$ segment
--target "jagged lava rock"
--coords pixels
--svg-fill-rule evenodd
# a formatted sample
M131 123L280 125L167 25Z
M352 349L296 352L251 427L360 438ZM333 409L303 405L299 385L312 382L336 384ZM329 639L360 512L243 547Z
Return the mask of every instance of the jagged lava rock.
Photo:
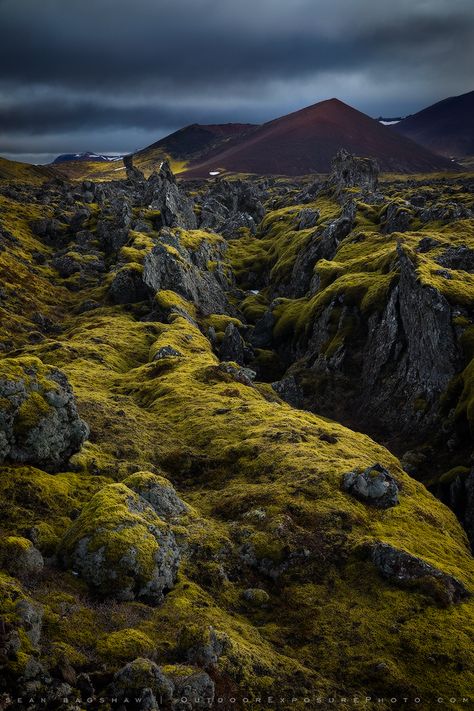
M380 170L377 163L374 159L357 157L342 148L337 153L332 162L332 168L328 183L338 191L342 191L346 188L359 187L365 191L370 192L376 191L378 183L378 178Z

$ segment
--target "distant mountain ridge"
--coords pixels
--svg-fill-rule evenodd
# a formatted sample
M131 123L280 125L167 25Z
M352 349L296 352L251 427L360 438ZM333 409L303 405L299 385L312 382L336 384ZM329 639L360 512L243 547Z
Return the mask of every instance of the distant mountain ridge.
M169 161L174 172L189 178L203 178L225 173L281 174L291 176L329 172L334 154L341 148L360 156L372 157L377 160L382 171L396 173L419 173L455 170L458 166L450 159L450 150L442 155L404 135L406 126L419 115L411 116L395 124L396 119L372 118L334 97L260 125L236 123L202 125L195 123L180 129L133 154L135 166L147 174L153 172L165 158ZM119 157L86 153L60 155L53 164L64 174L75 179L85 176L116 180L125 169Z
M375 158L383 171L404 173L429 172L452 169L452 164L444 158L436 155L359 111L334 98L316 104L264 124L241 136L237 136L208 154L205 160L191 160L184 171L189 177L203 177L217 171L241 173L300 175L317 172L324 173L330 170L332 158L341 147L355 154Z
M474 156L474 90L465 94L445 99L406 118L393 126L392 130L413 140L431 150L447 157L456 159L468 156Z
M75 161L100 162L114 162L122 160L123 156L121 155L112 155L100 154L89 152L84 152L80 153L75 153L61 154L53 161L51 165L59 164L64 162Z

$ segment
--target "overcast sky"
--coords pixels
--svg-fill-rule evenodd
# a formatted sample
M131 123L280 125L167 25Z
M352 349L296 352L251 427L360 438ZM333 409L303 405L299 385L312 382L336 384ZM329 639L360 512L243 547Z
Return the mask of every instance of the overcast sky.
M136 150L189 123L262 122L334 96L373 116L409 114L445 97L474 90L474 2L470 0L0 0L0 155L42 163L62 152L92 151L121 153Z

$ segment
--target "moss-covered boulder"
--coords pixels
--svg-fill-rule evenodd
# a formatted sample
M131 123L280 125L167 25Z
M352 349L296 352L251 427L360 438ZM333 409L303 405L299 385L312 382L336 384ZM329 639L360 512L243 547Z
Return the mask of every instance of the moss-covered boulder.
M0 360L0 462L30 463L46 469L59 469L69 460L70 456L80 449L89 432L87 425L79 416L73 392L66 376L62 371L44 364L36 357L21 357Z
M153 474L149 472L136 472L122 482L150 504L158 516L168 521L181 515L186 512L187 508L185 503L180 499L170 481L164 477Z
M161 602L165 593L173 587L180 558L178 547L172 530L169 525L160 518L149 503L123 484L111 484L100 490L90 501L64 537L60 545L60 555L64 564L80 575L94 592L121 600L139 599L154 604Z
M44 563L42 554L33 544L30 540L17 536L8 536L0 540L0 565L11 574L16 577L29 579L37 575L42 571Z
M43 610L41 606L33 601L27 596L18 581L0 571L0 675L13 666L17 668L20 663L26 664L30 654L37 648L41 637L43 618Z
M165 705L169 704L173 698L174 686L172 682L157 664L145 658L139 657L127 664L115 674L113 681L110 687L110 695L116 697L121 700L125 698L132 698L142 694L146 691L152 692L150 700L155 700L160 699ZM156 705L149 708L158 708Z

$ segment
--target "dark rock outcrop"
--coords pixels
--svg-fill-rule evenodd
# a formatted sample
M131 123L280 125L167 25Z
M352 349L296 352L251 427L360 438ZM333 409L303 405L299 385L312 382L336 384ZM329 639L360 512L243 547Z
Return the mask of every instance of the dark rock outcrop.
M246 181L236 180L238 181L217 180L202 199L200 221L200 227L218 232L229 238L236 236L236 232L243 227L247 228L254 234L258 225L265 215L265 209L261 201L263 193L256 185Z
M332 168L328 183L330 187L335 189L336 193L341 193L345 188L359 187L362 191L372 192L376 191L378 183L378 178L380 170L376 161L369 158L363 158L355 156L344 149L340 149L332 161Z
M114 277L110 285L110 295L114 303L119 304L137 303L145 300L150 297L151 291L146 285L143 280L143 270L137 265L128 265L120 269Z
M441 571L425 561L386 543L379 542L372 545L370 549L370 556L372 561L382 575L391 582L401 587L417 589L432 597L435 601L443 605L447 605L460 602L468 597L469 593L461 582L452 576Z
M153 248L145 257L143 279L145 284L155 292L165 289L173 291L196 305L204 315L215 313L227 313L231 310L223 289L224 276L217 271L211 271L201 268L194 263L199 257L182 247L177 240L171 241L167 240Z
M401 205L397 202L390 202L382 212L381 224L383 232L387 234L394 232L406 232L410 227L411 222L413 218L413 214L408 205Z
M224 336L219 349L219 355L222 361L233 361L241 365L245 365L245 343L237 328L233 323L229 323L225 331Z
M160 227L181 227L185 229L195 229L197 225L193 202L181 191L167 161L163 161L159 170L151 174L146 184L144 199L149 208L160 212Z

